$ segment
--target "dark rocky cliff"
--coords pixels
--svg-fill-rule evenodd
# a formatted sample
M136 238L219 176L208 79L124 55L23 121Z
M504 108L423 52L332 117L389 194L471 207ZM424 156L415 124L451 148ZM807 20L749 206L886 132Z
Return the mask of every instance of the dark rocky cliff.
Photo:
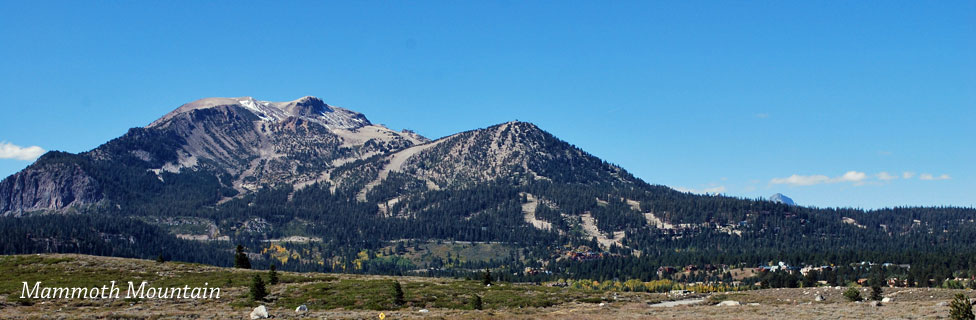
M8 177L0 183L0 211L7 215L17 215L23 212L28 211L57 210L98 203L103 197L102 191L98 182L93 178L77 163L61 162L40 162L18 173Z

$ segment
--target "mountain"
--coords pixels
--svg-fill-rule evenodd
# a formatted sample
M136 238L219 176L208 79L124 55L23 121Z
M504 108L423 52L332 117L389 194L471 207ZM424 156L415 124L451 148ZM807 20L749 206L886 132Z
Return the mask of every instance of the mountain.
M793 206L794 205L796 205L792 199L780 193L776 193L769 198L769 200L773 202L780 203Z
M167 178L182 179L180 173L203 173L196 177L198 183L210 184L207 199L198 199L199 204L211 204L267 186L285 184L300 185L329 180L329 171L342 164L376 155L389 153L430 141L419 135L408 132L398 132L373 124L360 113L328 105L313 96L287 102L259 101L249 97L238 98L206 98L183 105L143 128L133 128L124 135L90 151L76 155L59 152L45 154L32 166L0 182L0 213L8 215L40 210L61 211L99 204L118 204L126 198L141 196L129 193L162 193L180 190L167 190ZM131 174L124 178L116 176L120 170Z
M395 131L373 123L362 114L308 97L282 103L243 98L203 98L179 107L146 126L139 127L92 150L76 154L53 151L42 156L33 165L0 181L0 253L63 252L150 258L165 253L171 259L225 265L226 255L238 243L245 245L255 260L277 261L284 269L352 272L445 274L489 267L504 267L519 275L524 268L545 268L555 276L656 278L651 270L663 265L762 263L774 260L831 264L871 260L976 267L974 208L900 208L866 211L858 209L798 207L782 194L767 201L685 193L643 181L622 168L598 158L528 122L511 121L431 140L410 131Z

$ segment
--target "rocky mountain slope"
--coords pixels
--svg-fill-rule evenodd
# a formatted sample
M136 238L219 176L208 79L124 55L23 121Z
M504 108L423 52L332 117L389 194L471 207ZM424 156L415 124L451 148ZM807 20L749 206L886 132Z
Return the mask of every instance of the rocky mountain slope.
M96 203L104 197L98 181L85 172L83 168L77 164L71 163L53 163L43 162L31 166L18 173L7 178L0 182L0 211L4 214L31 211L57 209L64 209L79 205Z
M273 186L283 184L302 185L319 181L329 181L330 170L342 164L376 155L392 153L415 145L429 142L426 138L410 132L398 132L371 123L362 114L326 104L316 97L306 97L288 102L269 102L245 98L208 98L185 104L145 127L131 129L128 133L93 150L77 155L60 154L44 156L34 165L4 180L0 185L0 214L13 214L43 210L56 211L99 203L119 194L107 194L101 184L120 183L97 169L122 167L149 172L156 176L159 184L165 184L165 173L178 174L185 171L205 172L220 181L216 192L223 194L218 201L226 200L229 196L253 191L263 186Z

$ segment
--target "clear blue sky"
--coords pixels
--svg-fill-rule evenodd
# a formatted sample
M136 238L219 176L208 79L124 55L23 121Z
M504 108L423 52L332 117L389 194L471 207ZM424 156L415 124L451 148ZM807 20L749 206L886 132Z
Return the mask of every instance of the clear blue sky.
M408 128L433 138L516 119L530 122L651 182L699 192L710 191L751 198L782 192L804 205L872 208L905 205L976 205L976 7L975 1L566 1L352 1L343 3L238 1L0 1L0 142L0 175L7 176L29 165L34 152L18 149L37 145L45 150L87 151L135 126L143 126L184 103L208 96L251 96L262 100L283 101L314 94L329 103L365 113L370 120L397 129Z

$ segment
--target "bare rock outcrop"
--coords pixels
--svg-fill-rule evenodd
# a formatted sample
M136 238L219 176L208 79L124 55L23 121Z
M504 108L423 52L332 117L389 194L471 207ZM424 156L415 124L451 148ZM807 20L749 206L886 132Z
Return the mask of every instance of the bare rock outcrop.
M0 184L0 215L18 215L24 212L34 211L57 210L97 203L104 197L99 183L86 172L79 163L63 162L52 162L35 164L3 180Z

